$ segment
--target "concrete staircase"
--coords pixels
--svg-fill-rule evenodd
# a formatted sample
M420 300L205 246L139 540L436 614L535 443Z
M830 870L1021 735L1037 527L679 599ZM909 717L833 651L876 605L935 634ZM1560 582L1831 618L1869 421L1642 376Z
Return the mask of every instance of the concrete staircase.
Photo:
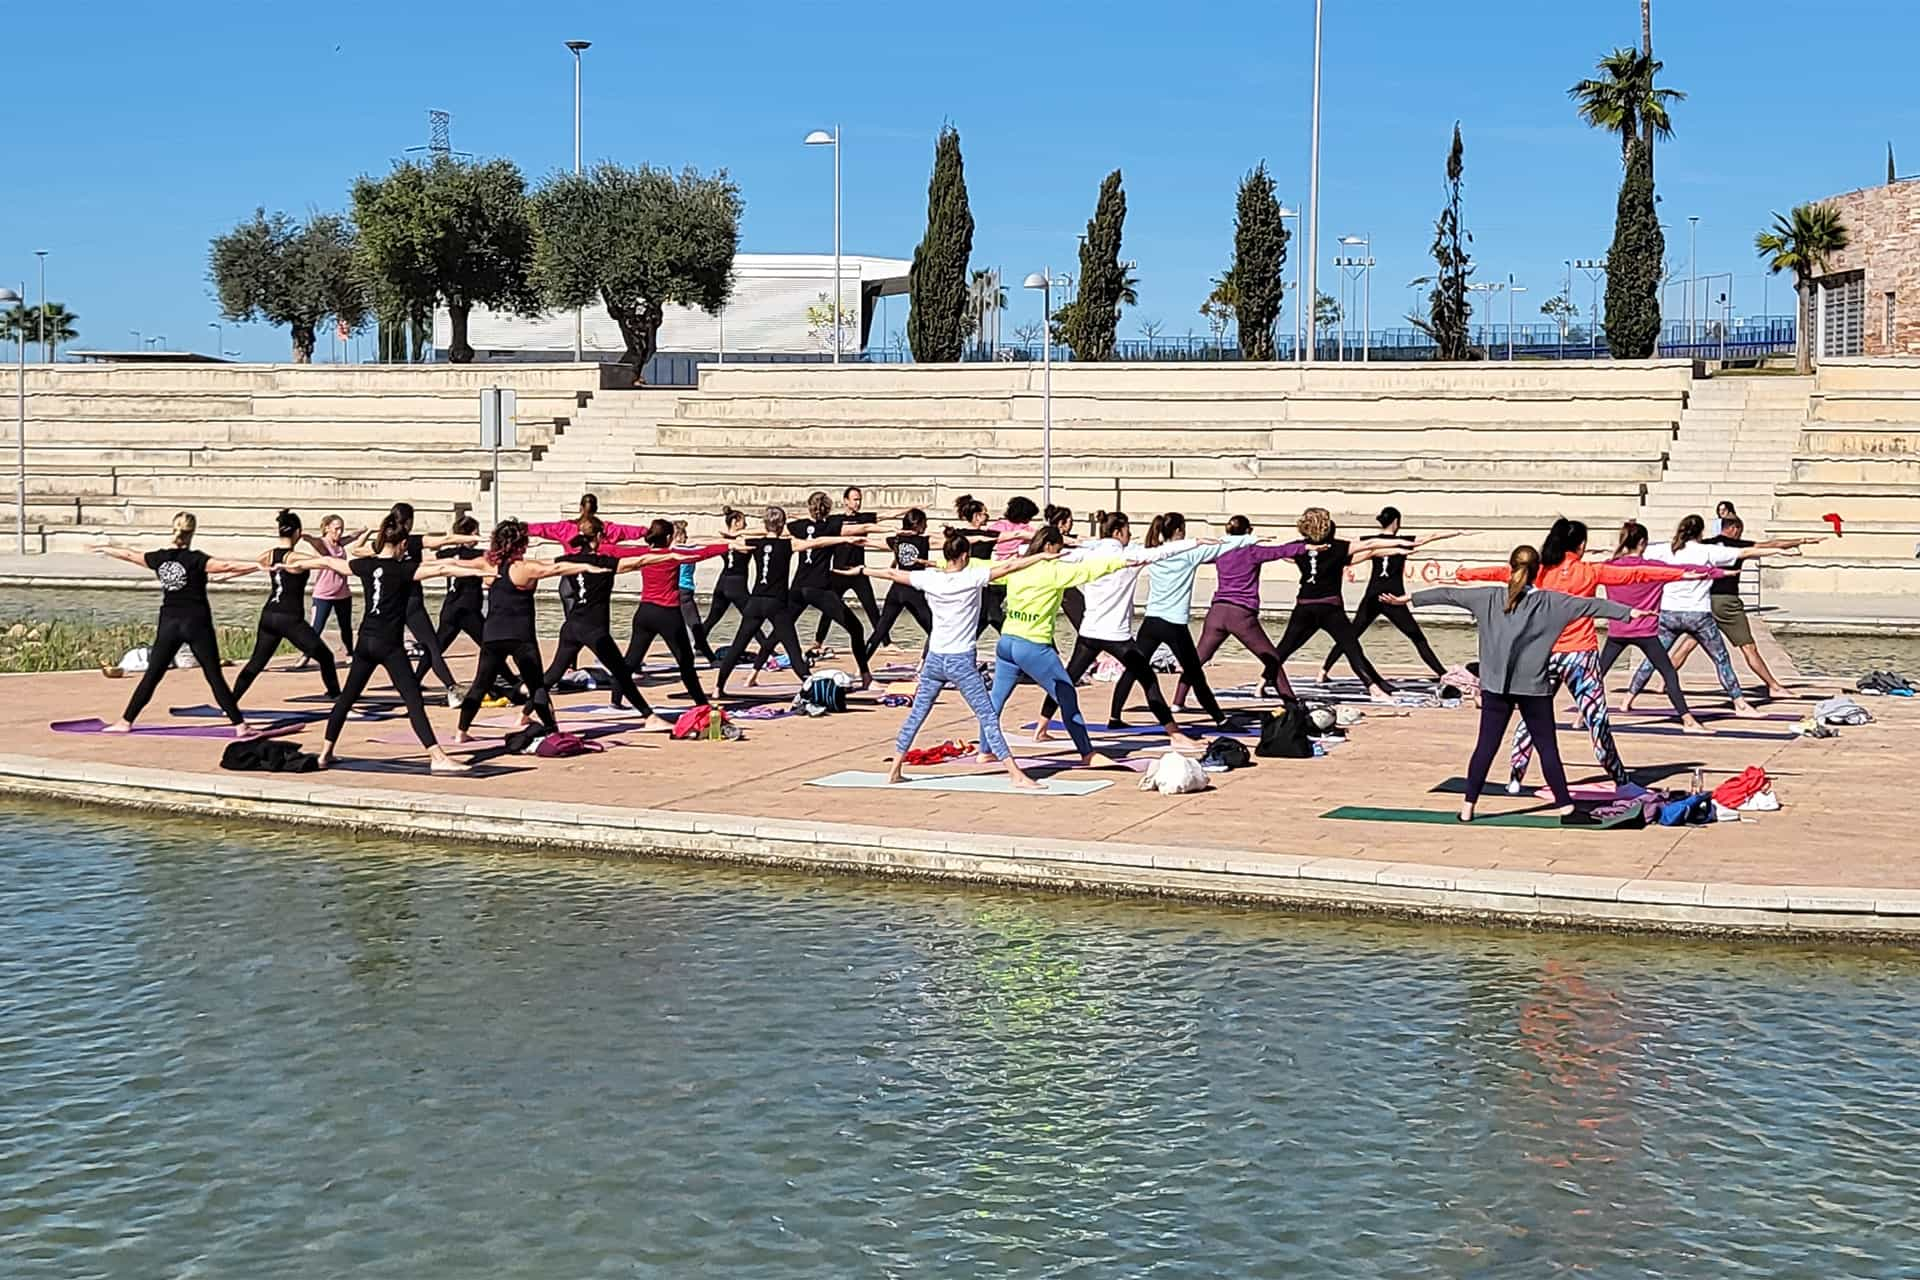
M1649 488L1639 517L1657 543L1669 537L1681 518L1697 513L1707 521L1709 537L1718 531L1712 515L1718 502L1731 501L1745 519L1749 538L1768 537L1777 488L1791 479L1795 450L1807 419L1812 378L1764 376L1725 376L1695 381L1669 456L1665 478ZM1750 600L1757 599L1762 574L1750 569L1743 576L1743 588Z

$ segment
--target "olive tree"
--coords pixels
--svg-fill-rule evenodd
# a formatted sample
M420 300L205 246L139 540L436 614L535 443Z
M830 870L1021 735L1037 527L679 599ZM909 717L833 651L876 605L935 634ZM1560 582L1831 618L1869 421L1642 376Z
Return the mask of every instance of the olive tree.
M210 242L209 273L223 317L230 322L261 320L290 328L294 363L311 363L318 331L329 319L345 325L349 331L361 328L368 316L367 295L356 264L356 244L352 224L337 214L315 213L302 225L280 212L268 216L262 207L252 218Z

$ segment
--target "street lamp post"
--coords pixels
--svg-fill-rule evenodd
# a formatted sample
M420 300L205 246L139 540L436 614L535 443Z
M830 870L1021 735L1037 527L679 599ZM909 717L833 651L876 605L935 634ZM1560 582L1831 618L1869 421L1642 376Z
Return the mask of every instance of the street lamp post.
M1315 0L1311 124L1309 196L1307 219L1308 240L1305 309L1306 360L1313 361L1316 337L1317 279L1318 188L1320 165L1320 137L1322 28L1323 0Z
M1607 272L1608 261L1605 257L1596 259L1585 259L1573 260L1572 267L1588 275L1592 290L1590 317L1590 358L1597 358L1598 312L1598 285L1600 280Z
M50 315L46 289L46 259L49 251L43 249L34 252L39 261L40 325L40 340L43 362L51 363L49 332Z
M1506 289L1509 301L1508 347L1507 358L1510 364L1514 359L1514 295L1527 291L1525 287L1515 285L1513 273L1509 273Z
M26 360L25 355L26 339L24 323L17 333L18 371L17 396L16 485L17 552L23 557L26 553L26 465L25 442L26 418L25 412ZM0 287L0 304L10 303L25 309L24 280L18 292Z
M1688 219L1690 226L1690 244L1689 277L1686 312L1687 316L1689 343L1689 358L1693 353L1691 349L1697 341L1695 295L1697 287L1697 227L1700 219L1698 215L1690 215Z
M1293 358L1297 361L1303 358L1301 335L1302 318L1300 286L1301 276L1301 256L1297 243L1292 254L1295 269L1294 278L1294 304L1295 316L1293 330ZM1283 223L1290 218L1297 221L1300 215L1298 210L1288 208L1283 203L1278 211Z
M833 189L834 291L832 304L834 340L833 363L840 363L843 344L842 329L841 208L841 144L842 126L836 124L832 132L816 130L808 134L804 141L806 145L830 145L833 150Z
M215 358L221 358L224 348L224 329L219 321L208 322L208 326L216 329L216 345L214 351Z
M1055 279L1049 266L1043 273L1030 273L1023 281L1023 287L1041 290L1043 301L1042 339L1043 369L1042 398L1043 406L1042 445L1042 509L1051 505L1051 394L1050 390L1051 348L1051 290Z
M582 61L581 54L590 47L592 42L584 40L567 40L564 45L573 53L574 69L574 116L573 171L577 177L582 171ZM583 361L583 308L576 308L573 360L577 363Z
M1370 281L1371 271L1375 263L1370 253L1370 236L1349 235L1340 238L1340 243L1347 246L1362 246L1367 252L1359 259L1348 258L1348 264L1356 269L1361 278L1363 298L1362 363L1370 361Z

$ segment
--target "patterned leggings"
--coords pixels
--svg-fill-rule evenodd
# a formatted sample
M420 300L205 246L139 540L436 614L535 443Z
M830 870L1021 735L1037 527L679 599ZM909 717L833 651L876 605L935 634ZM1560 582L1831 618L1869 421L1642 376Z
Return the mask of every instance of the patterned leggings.
M1552 697L1563 684L1572 692L1583 727L1588 731L1596 760L1616 785L1626 785L1631 779L1619 755L1609 721L1604 686L1595 650L1556 652L1550 655L1547 669L1550 685L1548 697ZM1511 758L1511 777L1517 781L1524 777L1536 748L1524 718L1516 727Z
M1712 661L1723 692L1734 704L1743 701L1745 694L1734 671L1724 636L1710 612L1671 612L1663 609L1658 615L1658 636L1662 647L1671 650L1680 634L1691 635ZM1644 689L1654 672L1653 663L1643 660L1630 681L1629 693L1637 695Z

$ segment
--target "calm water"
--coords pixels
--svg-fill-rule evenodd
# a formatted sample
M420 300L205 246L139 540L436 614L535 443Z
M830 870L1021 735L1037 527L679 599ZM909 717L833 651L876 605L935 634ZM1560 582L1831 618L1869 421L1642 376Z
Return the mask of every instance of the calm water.
M1261 914L434 849L9 807L0 818L0 1271L9 1277L954 1277L1897 1276L1920 1270L1920 1088L1914 1073L1920 958L1910 953L1730 948L1299 920Z
M1875 669L1894 669L1920 680L1920 636L1818 636L1787 634L1778 638L1806 673L1850 677ZM0 628L18 621L57 619L106 623L145 622L152 618L156 606L150 593L118 589L51 592L43 588L0 588ZM1382 621L1371 628L1364 639L1369 656L1382 664L1419 666L1419 656L1398 632ZM1458 626L1433 626L1427 633L1443 661L1465 661L1477 656L1472 630ZM218 622L249 626L259 614L257 593L213 592L210 597ZM1331 646L1317 638L1294 661L1297 670L1325 658ZM904 616L894 631L898 644L917 645L921 632ZM557 600L543 605L543 618L556 627L560 616ZM731 637L736 613L719 627L720 637ZM1070 647L1071 632L1063 622L1059 633L1063 648ZM437 615L438 591L429 591L431 610ZM844 646L844 638L836 629L832 643Z

